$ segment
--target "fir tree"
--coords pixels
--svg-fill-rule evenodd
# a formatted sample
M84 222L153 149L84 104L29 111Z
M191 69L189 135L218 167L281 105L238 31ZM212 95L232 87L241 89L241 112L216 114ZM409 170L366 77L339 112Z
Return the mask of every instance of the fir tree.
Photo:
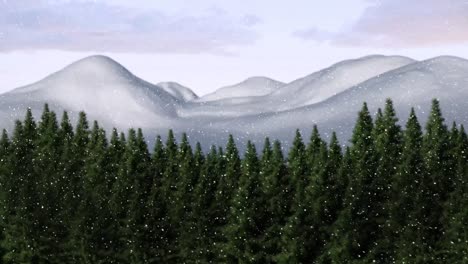
M455 129L452 129L451 137L454 143L454 147L453 151L455 178L456 180L455 189L450 195L448 200L445 205L444 212L444 235L438 246L439 258L452 263L468 261L467 239L468 233L466 228L466 224L468 220L468 190L467 186L468 178L468 139L464 128L462 125L455 135Z
M443 227L441 221L443 210L443 206L452 188L454 179L453 174L451 170L449 153L450 149L448 138L449 134L442 115L438 100L433 100L430 114L426 126L426 133L423 138L423 145L422 150L425 167L426 176L420 188L425 193L421 194L424 198L420 205L423 208L419 220L423 222L422 239L422 244L427 252L421 252L422 261L427 261L434 257L435 245L440 238Z
M217 239L218 255L221 259L225 257L226 252L222 248L222 244L226 242L223 231L228 222L228 214L230 213L232 205L232 199L238 187L240 174L241 174L241 162L238 151L233 136L230 134L226 148L226 152L223 156L222 161L225 163L223 173L219 175L217 190L215 199L216 203L216 207L214 209L216 213L214 226L215 232L219 235Z
M375 219L377 226L376 234L377 238L374 247L368 256L371 261L375 259L384 262L389 262L393 259L394 231L391 207L393 207L393 201L399 197L399 191L392 190L392 185L396 176L396 170L400 162L399 158L402 150L402 134L400 126L397 124L398 120L391 100L387 99L383 115L379 110L374 128L374 137L377 159L378 157L376 174L373 180L373 184L372 189L375 193L373 200Z
M247 148L241 168L242 172L237 191L233 199L232 206L229 216L229 221L225 233L228 241L226 245L227 263L265 263L265 255L261 241L264 230L265 213L261 210L265 205L262 199L262 190L260 185L259 172L259 162L255 146L248 140Z
M214 243L216 243L216 233L213 228L217 214L215 210L216 204L215 200L220 172L218 171L219 157L215 146L212 146L209 153L207 154L206 159L202 166L199 179L194 191L194 200L193 217L196 225L194 239L195 248L193 252L194 256L192 259L196 259L199 263L213 263L217 253L213 248Z
M10 150L11 144L7 131L3 128L0 140L0 213L2 216L0 219L0 263L3 263L3 258L6 251L1 243L4 239L4 232L6 221L8 218L7 203L6 199L8 198L7 193L8 191L5 184L7 182L10 175L11 165L10 156L11 148Z
M34 261L38 261L38 255L39 245L37 239L37 232L41 227L37 226L34 215L40 202L38 195L35 191L36 181L33 164L35 145L37 138L37 133L36 124L32 115L31 109L28 109L23 123L19 121L16 122L11 145L11 170L4 183L6 191L5 210L8 214L8 218L5 222L4 233L5 237L3 245L7 252L4 257L5 263L29 263Z
M34 219L40 226L47 227L36 231L37 240L41 247L38 253L38 261L64 262L67 261L65 256L67 251L64 247L68 238L68 229L64 222L65 219L61 213L61 209L65 206L61 204L62 192L56 186L61 187L62 176L58 173L60 158L62 150L62 142L59 136L59 128L55 113L49 110L48 105L46 104L40 121L38 125L37 133L38 133L33 163L34 167L35 180L35 191L39 197L40 210L34 211Z
M148 258L147 262L154 263L158 263L163 262L165 255L168 255L167 248L168 250L168 231L169 225L167 217L168 211L167 201L163 191L163 176L167 162L166 152L160 136L157 136L156 139L153 153L151 159L151 174L153 178L149 199L148 197L147 206L148 214L145 220L145 225L147 228L147 232L145 232L143 247L144 252L147 252Z
M340 214L335 224L333 238L331 242L332 250L329 257L334 262L345 262L353 260L359 260L365 258L375 241L378 230L378 221L379 216L375 213L379 210L379 204L373 204L377 197L378 190L375 189L375 180L376 166L377 162L374 141L372 135L373 129L373 121L365 102L362 109L359 113L357 122L353 131L351 153L353 178L350 180L350 184L344 200L345 207Z
M274 257L281 252L281 235L283 227L286 223L287 217L289 213L288 200L291 195L289 181L282 148L279 141L274 141L272 149L271 149L268 137L265 141L261 164L261 169L260 173L264 198L266 205L266 215L269 216L265 221L265 235L262 243L265 249L265 262L270 263L274 262Z
M301 261L306 247L300 237L303 234L298 234L303 218L307 214L303 211L308 209L310 200L306 199L306 190L309 183L309 177L308 172L305 146L302 140L302 137L298 129L294 138L292 147L290 150L288 158L288 166L290 178L290 188L292 196L288 202L288 218L284 233L282 235L282 252L275 257L275 260L279 263L292 263Z

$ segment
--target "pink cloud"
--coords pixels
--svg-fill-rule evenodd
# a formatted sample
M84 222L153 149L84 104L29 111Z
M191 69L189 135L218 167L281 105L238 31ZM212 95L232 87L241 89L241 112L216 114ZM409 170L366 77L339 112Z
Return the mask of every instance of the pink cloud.
M314 40L320 42L328 42L334 45L353 46L362 46L385 47L402 48L406 47L439 45L468 43L468 0L463 0L384 0L380 1L370 1L371 5L364 12L357 22L349 27L338 32L326 32L314 29L315 28L295 32L294 35L303 39Z

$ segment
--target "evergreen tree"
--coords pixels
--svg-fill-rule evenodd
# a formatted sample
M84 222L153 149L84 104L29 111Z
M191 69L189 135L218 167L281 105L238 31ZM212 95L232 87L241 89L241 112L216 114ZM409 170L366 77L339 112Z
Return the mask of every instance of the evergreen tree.
M455 175L456 182L455 189L450 195L448 200L445 205L444 224L444 235L438 246L439 258L447 262L454 263L461 262L463 263L468 261L468 252L467 247L468 243L467 239L468 235L466 224L468 220L468 188L466 183L468 182L468 139L464 128L462 125L460 129L456 134L454 133L455 129L452 129L451 138L455 142L453 151ZM455 141L455 134L457 138Z
M312 245L307 251L309 255L308 259L317 259L321 257L325 251L326 246L332 235L332 227L343 207L343 201L346 189L348 175L349 171L347 169L349 156L346 157L344 163L340 146L335 132L333 132L331 137L329 150L322 144L320 158L317 164L319 168L314 178L314 182L309 188L309 195L311 202L309 221L309 229L311 234L308 239Z
M290 199L288 206L290 208L290 212L296 211L299 207L301 202L304 200L302 196L304 193L303 189L308 185L308 180L307 173L308 171L307 166L305 145L304 145L300 131L296 129L295 139L294 137L293 144L288 155L288 167L290 178L290 184L289 188L291 191L292 196Z
M134 192L131 198L130 209L130 226L132 241L130 251L131 254L130 259L130 263L139 263L148 261L148 256L145 250L145 238L148 228L145 224L149 215L148 214L147 202L150 197L154 178L150 171L150 155L148 151L148 147L145 139L143 135L142 129L138 129L134 146L128 145L132 148L130 156L126 156L131 160L127 160L129 167L127 167L126 176L134 179Z
M239 182L239 186L233 200L228 222L225 233L228 241L226 245L227 263L265 263L266 258L261 241L265 229L264 227L265 215L262 209L265 205L262 199L262 190L260 185L259 172L259 162L255 146L248 140L247 148L241 168L242 172Z
M333 238L331 245L330 258L333 262L342 263L365 258L375 241L377 236L379 215L376 214L379 210L380 203L373 204L380 198L377 197L378 191L375 187L375 178L377 161L374 141L372 136L373 132L373 121L365 102L362 109L359 113L358 119L353 132L351 152L352 165L352 178L344 200L345 207L341 212L335 224Z
M28 108L24 122L16 121L11 147L11 166L10 175L7 175L4 184L6 192L5 195L5 207L8 217L5 221L4 233L5 237L3 245L7 252L4 257L5 263L29 263L38 261L38 253L40 245L38 244L36 232L42 227L38 226L34 216L37 211L37 205L40 204L38 193L34 192L37 180L35 176L33 163L34 153L36 147L37 133L36 124L32 115L31 109Z
M319 162L320 156L320 152L325 142L322 140L318 130L317 125L314 125L313 128L309 144L308 145L306 150L308 169L311 170L307 173L312 174L316 173L318 168L317 163Z
M454 178L451 170L450 151L450 145L448 139L449 134L441 112L438 100L433 100L430 114L426 126L426 133L423 138L423 143L422 150L426 176L420 188L423 192L422 196L423 200L420 205L423 208L419 219L422 223L423 230L420 230L422 239L422 245L426 251L419 254L422 257L421 262L427 262L434 258L435 245L439 240L441 236L443 227L441 221L443 211L443 207L448 195L453 187Z
M147 203L148 216L145 220L145 227L148 229L143 238L144 243L142 243L144 252L147 252L149 263L158 263L163 262L164 256L168 254L167 250L168 246L168 231L169 225L167 216L168 214L168 205L163 190L163 176L167 162L166 151L160 136L157 136L156 139L153 153L151 159L151 174L153 178L150 194Z
M178 242L177 226L179 225L179 219L174 219L173 214L175 209L178 204L177 197L177 188L178 188L180 179L179 174L179 166L178 162L179 152L177 143L173 131L169 130L165 145L165 151L166 163L163 175L161 192L164 196L166 201L168 212L167 210L166 220L168 224L167 234L166 232L167 244L166 253L163 262L167 263L171 263L179 261L176 257Z
M265 249L265 262L270 263L274 262L274 257L281 252L281 234L283 227L286 223L287 218L289 211L288 204L288 200L291 196L289 180L286 166L281 145L279 141L275 141L271 149L269 138L266 138L261 163L261 169L260 174L264 198L266 204L265 213L267 215L267 219L265 219L265 235L262 243Z
M215 146L212 146L201 169L200 176L194 191L194 199L193 218L196 224L195 231L196 231L193 242L195 246L192 257L193 262L204 263L212 263L215 259L217 253L212 247L216 242L216 233L213 228L217 214L215 210L216 204L215 200L217 189L218 181L220 174L218 170L219 158Z
M61 198L62 192L56 186L61 187L62 176L58 172L60 165L60 158L62 150L62 141L59 135L59 128L56 116L54 112L50 111L46 103L39 125L38 123L36 148L33 161L35 179L35 191L38 196L40 207L34 213L34 220L38 225L46 228L36 230L37 241L41 246L38 253L38 261L63 262L67 261L66 258L67 250L65 247L68 237L68 228L65 224L61 211L63 207Z
M226 257L226 252L222 249L222 244L226 243L224 231L228 221L228 214L230 213L232 206L232 199L238 187L240 174L241 174L241 161L239 155L239 153L232 135L230 135L226 147L226 152L223 156L222 161L225 163L223 173L219 175L217 190L215 198L216 206L214 209L216 213L214 226L213 227L215 231L219 236L216 240L217 246L219 251L218 256L222 259Z
M296 130L296 134L294 139L292 148L290 150L288 158L288 166L290 178L290 185L288 189L291 190L291 197L288 202L288 218L284 233L282 235L282 252L275 257L275 260L279 263L289 263L300 262L305 253L306 247L301 239L302 234L298 234L302 221L305 216L310 201L306 196L306 190L310 181L308 173L305 145L304 144L299 130Z
M375 143L376 157L378 158L376 175L373 180L372 190L376 193L373 198L375 220L377 225L375 244L367 258L373 260L375 259L384 262L391 262L394 255L394 231L392 210L393 204L400 194L398 190L393 191L392 186L396 176L396 170L400 162L400 157L402 150L402 134L400 126L397 124L398 120L391 100L387 99L383 115L379 110L375 124L373 134Z
M0 215L2 216L0 219L0 263L3 263L3 258L6 251L3 247L2 242L4 239L4 235L5 223L8 218L8 212L6 207L8 202L6 193L8 192L5 184L8 180L10 174L11 166L10 156L11 148L10 150L11 144L7 131L4 128L0 137Z
M400 195L394 208L394 230L400 234L396 244L397 248L395 261L399 262L416 263L428 263L432 258L429 254L430 249L427 243L427 218L432 206L432 199L431 184L433 184L429 174L426 171L423 154L423 137L420 125L415 114L414 109L412 109L406 127L404 134L404 142L401 162L395 183L395 190L400 190Z
M106 155L108 156L108 164L105 165L106 171L108 175L108 188L111 189L115 181L118 176L119 170L119 165L121 164L125 149L125 143L126 145L124 134L121 136L119 136L118 131L114 128L112 131Z

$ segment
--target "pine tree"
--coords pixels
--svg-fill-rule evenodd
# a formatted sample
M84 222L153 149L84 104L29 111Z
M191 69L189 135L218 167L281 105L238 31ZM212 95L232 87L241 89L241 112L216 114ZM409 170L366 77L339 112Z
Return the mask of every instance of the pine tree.
M310 241L311 247L307 249L308 259L319 259L326 250L327 243L332 235L332 227L343 207L343 201L346 189L348 173L347 169L348 161L343 162L342 152L336 135L333 131L328 151L323 143L322 145L318 163L317 162L318 169L314 177L314 182L308 189L308 198L311 202L311 206L308 210L311 215L308 218L308 222L310 235L305 239Z
M317 165L318 161L320 158L320 154L321 149L325 143L321 138L321 137L318 130L317 125L314 125L313 128L309 144L308 145L306 151L309 174L312 174L316 173Z
M275 260L279 263L292 263L301 261L306 249L301 238L301 234L298 234L302 221L305 216L310 201L306 197L306 190L310 181L309 171L307 168L306 150L299 130L296 130L296 134L288 157L288 166L290 178L290 185L288 189L291 190L291 197L288 202L288 220L281 238L282 242L282 252L275 257Z
M137 137L135 129L130 129L128 132L124 151L117 178L113 186L110 204L115 232L118 239L114 244L114 257L120 262L132 262L133 258L133 253L135 245L135 241L133 235L134 228L132 204L138 196L135 184L136 184L136 176L135 171L137 170L138 158L135 154L137 150Z
M163 176L167 162L166 151L160 136L157 136L156 139L153 153L151 159L151 174L153 178L150 195L146 204L148 212L148 216L145 220L145 226L148 227L144 237L143 250L148 254L148 262L153 263L160 263L164 261L164 256L168 254L168 231L169 225L167 217L168 213L168 205L163 190Z
M104 167L106 167L106 172L108 175L109 182L108 188L111 190L115 180L118 176L119 170L119 165L121 164L125 149L125 138L123 133L121 138L121 136L119 136L118 131L114 128L111 134L109 145L108 150L107 148L108 164Z
M393 259L394 253L394 231L391 208L394 207L393 201L399 197L399 190L393 190L392 185L396 176L396 170L400 162L400 157L402 150L402 134L400 126L397 124L398 120L391 100L387 99L383 115L379 110L375 124L373 135L375 143L376 153L378 160L376 174L373 180L373 184L372 189L375 193L373 199L373 204L375 207L374 215L377 226L376 235L376 241L374 246L367 258L373 260L375 259L384 262L389 262Z
M72 162L69 169L67 177L68 177L68 186L70 186L70 190L65 199L68 205L69 216L73 218L74 214L81 203L81 199L83 196L83 180L85 176L85 163L88 156L89 130L89 126L86 114L84 112L80 112L78 121L72 142L71 148Z
M3 260L8 263L28 263L38 261L38 251L39 247L36 233L40 228L34 220L34 216L40 203L38 195L35 191L36 180L33 164L35 145L37 138L37 133L36 124L32 115L31 109L28 108L24 122L17 121L15 125L12 141L11 150L11 170L4 183L6 191L5 210L8 216L5 222L3 247L8 251Z
M217 253L213 248L213 246L216 241L216 234L213 228L215 222L216 214L215 208L216 204L215 199L217 190L218 180L220 175L218 169L219 158L215 146L212 146L201 169L200 176L194 191L194 200L193 217L196 225L195 229L196 233L193 242L195 246L192 259L200 263L212 263L215 259Z
M68 236L68 228L64 223L63 216L61 210L65 206L61 204L62 192L56 187L61 187L62 175L58 173L62 148L62 141L59 136L59 128L56 116L54 112L50 111L48 105L46 104L39 123L37 131L38 134L34 156L33 164L35 177L35 191L38 195L40 207L34 214L34 221L39 225L47 228L36 230L37 241L41 246L38 253L38 261L65 262L67 250L65 247Z
M337 220L342 219L343 209L346 207L345 200L349 184L353 179L353 161L351 155L351 151L349 146L347 146L344 151L341 163L338 170L335 191L331 190L329 191L336 194L333 200L336 202L335 214L335 223L328 228L328 238L325 242L324 248L321 255L317 259L317 263L334 263L334 260L340 259L342 252L341 244L339 245L343 230L339 228ZM338 149L331 143L330 148L330 154ZM333 160L331 157L329 161Z
M287 217L289 213L288 202L287 202L291 194L289 187L289 179L281 145L279 141L275 141L271 150L270 142L268 138L266 138L261 162L261 169L260 174L264 198L266 205L266 215L269 216L265 221L265 235L262 243L265 248L265 262L270 263L274 262L274 257L281 252L281 234L283 227L286 223Z
M165 145L165 155L167 163L166 163L163 175L161 192L164 196L166 201L168 211L165 219L168 223L168 227L166 235L168 245L165 251L166 253L163 262L167 263L170 262L177 262L176 254L176 250L178 238L177 229L179 219L174 219L173 216L174 209L177 205L177 189L180 180L178 158L179 154L178 146L173 131L169 130Z
M302 136L299 130L296 130L295 139L294 137L293 144L288 155L288 167L290 178L290 182L291 198L290 202L288 206L292 212L298 209L303 198L302 196L304 193L303 189L308 185L308 178L307 172L308 172L305 146L302 139Z
M260 166L255 146L248 140L247 148L241 168L242 172L238 188L233 200L228 222L225 233L227 238L226 251L228 263L265 263L265 256L261 240L265 229L264 226L265 215L262 209L265 205L262 199L263 193L260 185L259 172Z
M8 180L10 174L11 166L10 168L11 163L10 161L11 143L7 131L3 128L0 140L0 215L3 215L0 219L0 263L3 263L3 258L6 251L3 247L4 233L6 222L8 216L7 205L8 201L6 201L8 191L5 184Z
M111 189L109 187L112 180L107 170L107 166L109 163L108 148L108 144L105 131L94 120L87 147L86 153L88 153L84 164L83 187L81 202L78 208L78 213L79 217L75 220L76 229L73 230L72 237L79 250L78 260L83 263L100 263L104 262L111 263L115 261L113 257L113 244L117 239L113 236L114 232L111 209L109 206L109 200L111 196Z
M451 263L462 262L468 262L468 252L467 248L468 242L466 238L468 235L466 224L468 220L468 188L466 183L468 182L468 139L464 128L462 125L459 131L454 133L455 129L452 129L451 138L454 143L453 155L454 159L454 168L456 180L455 189L450 195L448 200L445 205L444 212L444 235L438 246L439 258Z
M365 258L375 241L378 228L377 220L379 216L375 214L379 209L377 204L373 204L376 199L377 191L375 188L375 178L377 162L374 141L372 136L373 126L373 121L365 102L362 109L359 113L358 119L354 129L351 141L352 176L349 187L344 200L345 207L341 212L334 226L333 240L331 242L330 260L340 263L355 260L359 260Z
M231 210L233 197L238 187L240 174L241 174L241 161L239 155L239 153L232 135L230 135L226 147L226 153L223 155L222 162L225 163L223 173L219 175L219 179L217 189L215 200L217 205L214 209L216 213L215 222L213 227L218 236L216 240L218 251L219 249L218 256L222 259L226 258L226 253L221 245L225 243L225 235L223 231L228 222L228 216Z
M131 263L139 263L148 261L148 257L145 248L145 238L148 228L145 224L149 215L148 214L147 202L150 197L154 178L150 171L150 155L148 151L148 146L143 135L142 129L138 128L137 132L135 144L134 146L128 145L133 148L129 157L131 161L128 165L126 173L127 177L134 178L134 192L131 198L130 205L130 224L132 241L130 251L131 255L130 260Z
M425 192L423 195L424 199L421 203L422 211L419 220L423 222L422 239L422 244L427 252L421 252L422 260L427 262L430 259L434 258L435 245L441 236L443 227L441 221L443 210L443 206L452 188L454 180L450 165L451 163L449 155L450 147L448 139L449 134L441 112L438 100L433 100L430 114L426 126L426 133L423 138L423 144L422 151L427 177L423 180L421 189Z

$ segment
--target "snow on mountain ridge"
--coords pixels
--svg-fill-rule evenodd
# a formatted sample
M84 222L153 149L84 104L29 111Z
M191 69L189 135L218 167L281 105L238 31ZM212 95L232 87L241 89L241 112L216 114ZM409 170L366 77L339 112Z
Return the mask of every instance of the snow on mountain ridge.
M386 72L415 62L415 60L405 57L395 56L371 55L364 57L340 62L322 70L292 82L284 86L272 93L270 101L276 106L280 105L278 110L286 110L319 102L338 94L355 85ZM299 94L301 96L293 96Z
M176 117L176 106L182 103L162 88L147 82L135 76L124 67L109 57L99 55L87 57L72 64L57 72L50 75L42 80L27 86L16 89L0 96L2 103L0 111L20 101L22 105L33 104L37 101L47 102L53 105L58 105L62 109L66 109L70 111L79 111L83 110L97 119L114 126L123 127L140 126L145 127L156 121L163 121L168 122Z
M223 87L210 94L204 96L195 101L204 102L213 101L231 98L248 97L261 96L269 94L286 84L267 77L255 76L256 77L251 77L237 84Z
M178 83L174 82L161 82L156 85L162 88L167 92L176 98L177 98L186 102L189 101L197 99L198 97L192 90Z
M431 98L440 98L447 122L454 120L467 126L468 120L465 114L468 108L468 60L449 56L443 56L419 62L403 57L373 56L339 63L301 79L308 85L291 85L300 81L295 81L268 94L259 96L227 97L211 101L186 100L190 94L180 94L180 89L175 85L170 89L148 83L136 77L124 68L104 66L110 61L88 60L92 65L83 70L64 70L50 76L39 82L0 96L0 123L12 126L15 118L23 118L26 107L32 107L35 117L39 117L44 103L48 102L53 110L86 111L90 120L96 119L107 128L114 126L122 130L132 127L143 127L148 140L153 140L156 134L165 135L170 127L177 133L187 132L193 142L200 141L205 148L213 144L224 145L228 135L233 134L238 137L241 150L247 138L260 145L265 136L281 140L287 149L296 127L308 135L313 124L317 124L322 134L326 137L334 130L338 132L340 140L344 143L349 139L357 114L365 100L371 111L375 112L377 107L383 107L386 98L392 98L402 123L406 120L410 107L415 106L420 120L424 123L430 108ZM100 70L105 72L99 76L93 76ZM343 81L342 75L351 76ZM370 77L376 71L380 73Z

